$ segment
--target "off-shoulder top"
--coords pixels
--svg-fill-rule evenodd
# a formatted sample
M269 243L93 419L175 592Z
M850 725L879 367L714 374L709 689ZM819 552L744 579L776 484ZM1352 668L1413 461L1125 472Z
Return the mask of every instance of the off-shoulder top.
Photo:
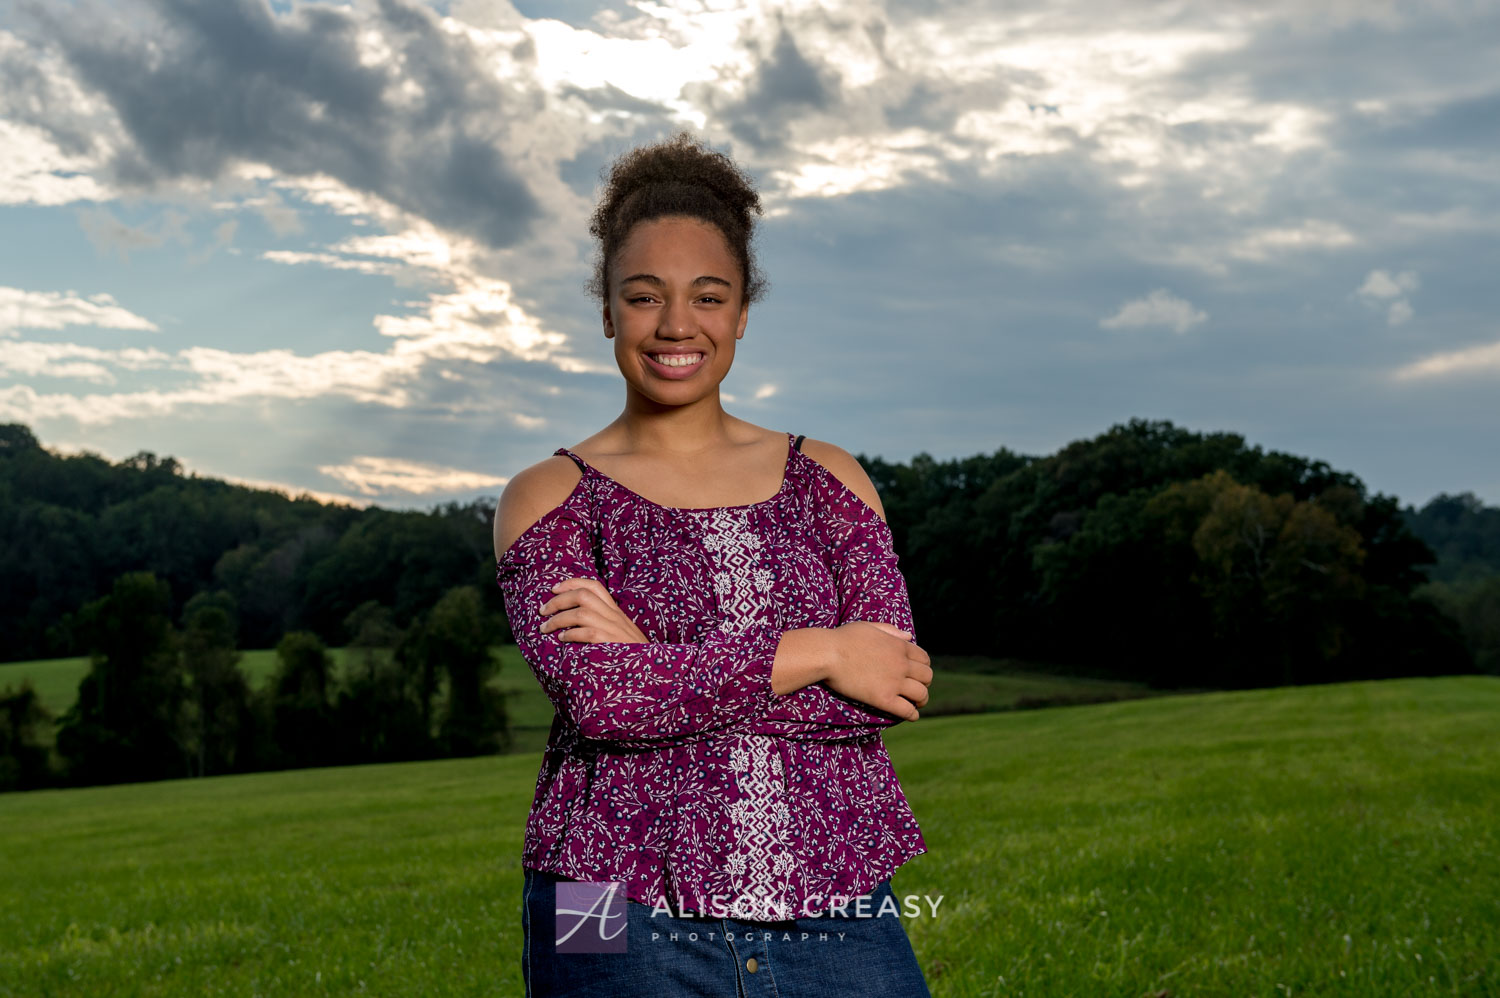
M782 696L772 693L770 676L780 635L791 629L839 626L851 620L885 621L915 634L906 586L886 522L789 436L783 483L770 499L737 507L679 508L656 504L605 475L565 447L553 453L571 457L583 472L572 493L523 532L497 562L497 579L517 646L556 709L524 834L522 865L580 880L621 882L627 898L686 912L768 921L816 915L837 898L864 895L927 847L883 743L882 730L900 719L814 684ZM575 577L598 579L649 640L645 643L561 641L558 632L540 633L541 609L556 582Z

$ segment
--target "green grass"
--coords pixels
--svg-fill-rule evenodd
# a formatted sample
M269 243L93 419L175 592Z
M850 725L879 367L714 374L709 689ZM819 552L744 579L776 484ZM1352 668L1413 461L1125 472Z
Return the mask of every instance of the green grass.
M885 736L930 848L893 877L896 894L943 895L936 915L906 922L935 996L1073 996L1500 995L1500 815L1500 678L1451 677L1164 697L1050 709L935 718L895 727ZM539 759L511 756L0 795L0 995L519 995L519 846Z

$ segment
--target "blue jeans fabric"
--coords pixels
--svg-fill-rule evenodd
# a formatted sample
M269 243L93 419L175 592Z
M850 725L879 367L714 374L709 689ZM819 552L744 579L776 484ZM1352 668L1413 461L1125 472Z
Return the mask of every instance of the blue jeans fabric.
M900 917L875 914L893 891L886 879L868 897L866 917L858 917L852 902L845 911L774 922L655 913L650 905L626 900L626 953L557 952L556 886L569 878L523 867L522 923L523 927L522 969L526 998L863 998L876 994L893 998L931 998Z

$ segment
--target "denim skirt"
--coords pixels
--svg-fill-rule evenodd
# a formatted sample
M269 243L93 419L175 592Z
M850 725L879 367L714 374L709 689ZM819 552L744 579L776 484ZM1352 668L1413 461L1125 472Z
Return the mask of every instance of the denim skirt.
M523 867L522 920L523 930L522 969L526 998L863 998L876 994L893 998L931 998L900 917L893 915L885 899L894 896L889 880L882 881L857 910L855 899L844 909L779 922L676 914L616 895L597 898L601 890L556 874Z

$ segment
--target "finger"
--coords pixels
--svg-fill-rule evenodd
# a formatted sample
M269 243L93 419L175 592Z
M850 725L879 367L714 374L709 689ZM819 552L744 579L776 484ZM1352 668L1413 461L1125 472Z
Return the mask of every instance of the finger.
M613 598L600 580L583 577L576 577L561 581L553 589L558 592L572 591L579 592L585 592L611 606L615 605Z
M903 697L898 696L881 708L887 712L904 718L908 720L917 720L919 716L917 709L910 701Z
M915 680L908 678L902 683L901 696L910 701L917 707L926 707L930 694L927 686Z
M543 621L539 629L541 633L548 633L564 628L577 627L587 623L584 608L578 607L560 609Z
M542 604L540 609L543 614L555 613L571 607L581 607L594 605L596 598L596 594L586 587L574 587L562 591Z
M930 685L934 677L934 671L930 665L919 661L911 660L908 667L908 676L913 679L925 685Z

